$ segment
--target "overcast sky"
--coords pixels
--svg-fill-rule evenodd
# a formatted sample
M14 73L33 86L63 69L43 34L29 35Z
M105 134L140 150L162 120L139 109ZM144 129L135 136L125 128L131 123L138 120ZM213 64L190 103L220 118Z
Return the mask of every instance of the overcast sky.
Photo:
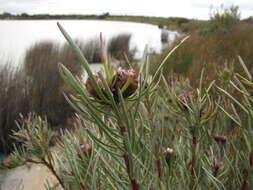
M246 18L253 15L253 0L184 0L88 0L20 0L0 0L0 13L7 12L18 14L21 13L37 14L39 13L62 14L101 14L107 12L111 14L136 15L154 16L173 17L183 17L199 19L209 19L210 7L218 8L222 4L226 7L232 5L237 5L240 7L241 17Z

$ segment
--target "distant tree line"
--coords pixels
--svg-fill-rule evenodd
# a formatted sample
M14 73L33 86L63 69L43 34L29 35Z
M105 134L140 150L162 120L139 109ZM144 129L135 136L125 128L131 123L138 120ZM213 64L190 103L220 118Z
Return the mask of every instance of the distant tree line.
M181 31L182 26L189 23L190 22L195 22L193 21L195 20L182 17L167 17L143 16L119 15L112 15L108 12L104 12L104 13L98 15L92 14L88 15L80 14L59 14L55 15L49 14L27 14L29 13L14 14L7 12L3 12L0 16L0 21L1 19L12 20L31 20L48 19L46 20L53 19L75 19L96 20L104 20L117 21L121 21L134 22L151 24L156 25L160 28L166 28L168 29ZM206 21L202 21L200 22L204 22Z
M29 13L14 14L7 12L3 12L5 13L0 14L0 19L106 19L106 18L111 16L109 12L106 12L102 14L98 15L92 14L88 15L76 14L67 14L69 15L63 14L52 15L50 14L27 14Z
M89 15L75 14L68 14L70 15L62 14L53 15L49 14L27 14L29 13L14 14L7 12L2 12L4 13L0 14L0 19L104 19L110 16L110 13L108 12L102 13L104 14L97 15L93 14Z

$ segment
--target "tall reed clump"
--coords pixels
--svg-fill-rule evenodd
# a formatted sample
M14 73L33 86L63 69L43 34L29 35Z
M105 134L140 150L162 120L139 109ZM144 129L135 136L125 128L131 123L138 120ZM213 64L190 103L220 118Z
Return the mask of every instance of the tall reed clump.
M95 38L92 38L83 42L82 40L77 40L77 42L76 42L80 48L84 55L87 59L88 62L89 60L89 63L101 63L101 58L100 43L100 39L97 37L93 37ZM66 44L66 47L68 47L68 44Z
M60 73L66 83L72 89L72 93L66 95L66 99L76 112L76 130L62 134L59 143L60 153L54 154L49 146L52 136L46 121L42 121L40 117L30 117L19 123L20 131L13 135L23 143L23 147L18 149L11 155L14 161L46 165L58 181L58 186L47 183L47 189L78 189L82 190L115 189L123 190L128 189L136 190L145 189L239 189L245 190L253 188L252 177L253 159L252 146L252 95L252 76L240 58L240 62L245 73L246 77L234 72L229 81L230 86L243 96L243 101L239 100L231 95L228 90L220 88L214 81L204 88L203 84L204 72L200 74L200 82L198 88L191 88L187 83L171 79L167 80L159 73L167 60L164 60L153 76L149 72L150 65L147 59L138 73L131 69L121 69L113 70L108 62L104 62L104 72L93 74L84 56L64 29L58 24L61 31L79 57L83 67L89 75L86 84L79 78L74 76L64 65L60 65ZM178 46L176 46L166 58L167 59Z
M124 66L129 61L133 61L135 50L131 50L130 47L131 34L126 34L122 33L112 37L108 42L107 47L107 51L108 55L117 60Z
M27 82L22 71L21 73L22 68L18 67L14 67L12 63L8 63L0 66L0 104L0 152L7 153L11 149L13 140L9 135L12 134L12 130L17 129L15 122L16 119L19 118L19 113L27 114L29 110L28 105L28 95Z
M24 62L23 71L25 75L28 79L29 101L29 111L34 112L39 115L43 116L47 116L49 122L54 126L66 124L66 121L70 116L73 112L72 108L67 104L63 95L64 90L67 90L62 79L59 74L58 69L58 64L61 63L67 67L76 75L82 76L82 71L77 61L76 55L72 53L72 50L65 47L61 48L52 42L43 42L36 44L27 50Z

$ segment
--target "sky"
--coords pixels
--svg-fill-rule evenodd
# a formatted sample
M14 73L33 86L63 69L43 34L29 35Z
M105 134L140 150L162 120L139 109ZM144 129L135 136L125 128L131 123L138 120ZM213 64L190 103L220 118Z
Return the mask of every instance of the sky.
M222 5L226 7L233 5L239 6L241 14L241 18L248 18L249 16L253 16L253 0L184 0L139 0L0 0L0 13L7 12L14 14L26 13L31 14L40 14L44 13L55 14L102 14L108 12L111 14L124 15L136 15L151 16L174 17L183 17L197 19L208 19L210 15L210 9L214 10L218 8Z

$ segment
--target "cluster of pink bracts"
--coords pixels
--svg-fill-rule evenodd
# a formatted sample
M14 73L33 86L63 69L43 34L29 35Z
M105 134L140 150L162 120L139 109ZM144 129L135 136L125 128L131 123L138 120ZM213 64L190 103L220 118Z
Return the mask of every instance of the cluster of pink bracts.
M112 78L111 82L108 85L113 95L115 101L118 102L119 100L118 94L118 90L120 90L128 83L126 87L122 93L123 98L126 98L130 96L135 93L135 92L138 87L138 74L132 69L125 69L119 68L116 72ZM100 100L101 100L98 94L98 93L94 87L90 78L88 78L86 82L86 86L87 90L93 98ZM101 80L97 74L96 77L96 81L103 94L106 96L106 93Z

